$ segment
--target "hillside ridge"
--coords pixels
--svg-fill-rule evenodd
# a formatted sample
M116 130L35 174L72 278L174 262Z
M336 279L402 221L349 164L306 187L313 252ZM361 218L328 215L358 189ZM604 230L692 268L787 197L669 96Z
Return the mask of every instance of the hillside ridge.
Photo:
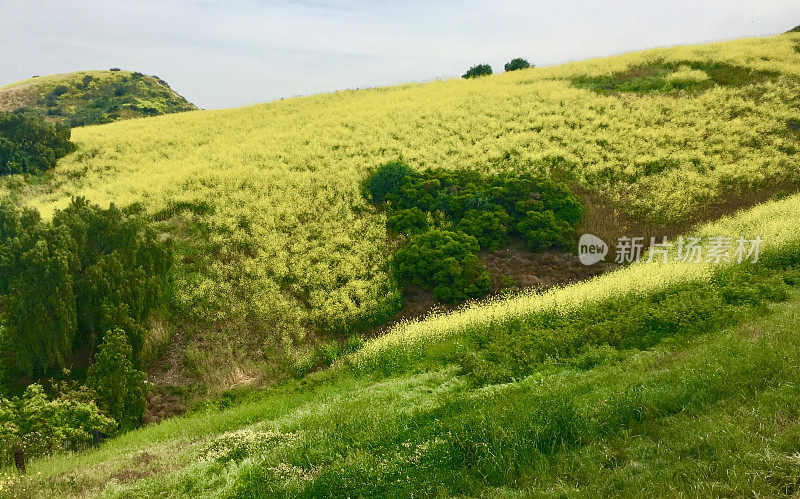
M79 126L103 124L126 119L160 115L193 110L198 108L173 90L166 81L156 76L145 75L139 72L118 70L102 70L80 71L33 77L0 87L0 111L29 111L41 114L51 121L64 122L72 126Z

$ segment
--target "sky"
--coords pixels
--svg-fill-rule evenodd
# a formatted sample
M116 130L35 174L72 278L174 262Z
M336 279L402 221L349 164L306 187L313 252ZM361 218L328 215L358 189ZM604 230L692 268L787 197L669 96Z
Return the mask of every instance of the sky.
M533 1L469 0L397 0L393 1L321 0L0 0L0 86L36 75L115 67L159 76L190 101L205 109L230 107L350 88L362 88L461 76L471 65L489 62L497 73L512 58L523 57L540 66L661 46L696 43L780 33L800 24L799 0L537 0Z

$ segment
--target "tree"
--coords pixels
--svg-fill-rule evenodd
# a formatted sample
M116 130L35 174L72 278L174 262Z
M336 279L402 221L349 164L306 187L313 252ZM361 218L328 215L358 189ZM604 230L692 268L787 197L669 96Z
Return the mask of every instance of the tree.
M18 368L29 375L43 374L53 367L65 368L71 359L72 345L77 327L76 323L73 275L74 261L71 254L52 239L42 237L37 240L33 246L22 254L19 262L21 271L13 282L7 301L6 319L9 337L14 347L13 354Z
M45 375L57 368L67 367L73 359L73 349L84 347L93 352L107 330L122 328L127 331L133 364L138 366L143 343L144 327L152 311L163 303L172 258L170 244L159 241L157 234L134 209L120 210L113 206L103 209L77 197L66 210L55 212L52 222L42 223L37 212L30 210L20 212L7 203L0 203L0 303L0 311L5 321L4 341L11 347L3 355L11 358L13 365L29 375Z
M0 397L0 465L15 461L17 466L24 469L26 459L45 455L58 450L82 450L92 443L93 432L110 432L115 425L113 420L102 414L94 402L61 397L48 399L41 384L33 384L28 386L22 396L9 399Z
M58 159L74 151L76 147L70 140L71 132L69 127L65 125L46 122L43 117L27 113L20 113L0 112L0 175L27 173L37 173L54 167Z
M409 175L413 174L413 170L402 159L382 164L366 181L365 188L370 196L373 203L378 204L382 203L391 192L398 190Z
M144 373L136 369L131 360L132 352L127 340L127 335L122 329L118 328L105 333L103 341L93 363L89 369L87 384L98 394L96 399L99 406L118 422L122 429L130 429L138 426L144 414L146 402L146 377Z
M516 58L505 64L505 71L513 71L522 69L526 69L533 66L525 59L521 58Z
M480 64L470 68L462 77L463 79L473 78L490 75L492 74L492 69L490 65L486 64Z

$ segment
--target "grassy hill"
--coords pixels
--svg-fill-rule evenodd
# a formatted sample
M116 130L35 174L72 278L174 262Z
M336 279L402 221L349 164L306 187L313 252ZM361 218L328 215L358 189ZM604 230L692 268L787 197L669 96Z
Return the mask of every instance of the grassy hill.
M158 115L193 110L197 108L174 91L160 78L129 71L106 71L94 70L35 77L0 87L0 111L12 111L23 108L45 114L50 120L64 121L73 126L101 124L124 119Z
M15 177L0 179L0 188L21 203L39 208L46 215L79 194L101 204L141 204L180 245L182 263L176 279L175 301L185 321L154 326L160 342L171 338L185 346L184 374L223 388L266 377L303 357L307 344L349 336L353 324L380 324L392 317L399 288L387 267L392 241L386 232L384 215L367 204L359 185L378 164L402 157L414 167L470 168L481 171L525 169L566 179L588 208L584 229L610 242L624 234L675 235L698 223L798 189L797 151L800 146L796 109L800 72L797 34L777 37L656 50L483 78L335 93L228 110L182 113L73 131L80 150L62 161L52 174L32 184ZM682 71L707 74L698 84L667 82L668 75Z
M771 495L795 490L796 428L796 338L788 334L797 313L798 186L800 33L783 36L649 51L475 79L342 92L235 109L177 114L73 130L78 149L42 178L0 178L0 191L19 204L38 208L46 217L78 194L100 204L140 204L164 235L177 243L173 313L152 322L145 352L155 360L150 378L169 393L240 389L185 416L125 435L89 453L34 462L32 479L9 475L0 486L23 495L208 495L458 494L571 493ZM402 157L413 167L468 168L483 172L528 170L566 181L588 209L583 229L613 242L619 235L761 236L768 251L760 265L636 264L577 285L496 298L448 313L400 323L364 345L344 339L391 320L400 288L387 265L395 242L385 227L385 216L362 198L361 183L378 164ZM286 382L261 394L248 395L243 386ZM333 363L333 367L297 381L287 380Z
M800 196L771 202L698 229L697 234L733 235L752 230L769 242L760 265L643 264L610 273L595 281L410 324L344 358L327 371L259 393L240 392L198 408L184 416L126 434L90 452L36 461L27 476L10 474L0 481L0 491L21 496L69 496L152 497L159 496L283 497L455 495L483 496L572 495L791 495L798 485L796 470L800 406L796 325L800 308L800 229L790 223L800 212ZM506 377L502 370L514 367L502 358L503 348L528 360L527 370ZM588 312L593 326L574 331L568 322ZM546 352L551 343L560 349L535 362L537 347ZM582 336L573 349L562 348L577 335ZM536 325L545 315L550 329ZM497 344L502 338L515 338L512 344ZM474 363L475 355L484 357L483 365Z

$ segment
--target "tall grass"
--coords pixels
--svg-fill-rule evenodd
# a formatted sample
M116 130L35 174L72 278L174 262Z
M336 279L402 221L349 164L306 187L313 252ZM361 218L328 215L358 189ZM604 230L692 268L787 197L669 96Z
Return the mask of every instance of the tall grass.
M256 496L309 497L450 495L509 492L514 489L543 492L668 495L702 493L773 495L792 491L798 482L792 466L798 428L793 419L800 411L798 366L800 346L792 325L798 318L800 300L796 296L767 317L731 330L664 345L649 351L621 351L619 356L587 369L567 366L546 366L522 381L472 390L451 368L389 380L353 391L344 388L333 396L262 420L244 430L225 433L185 452L185 468L173 473L157 473L129 484L111 483L105 493L114 497L195 496L250 497ZM28 491L79 491L57 478L28 484Z

